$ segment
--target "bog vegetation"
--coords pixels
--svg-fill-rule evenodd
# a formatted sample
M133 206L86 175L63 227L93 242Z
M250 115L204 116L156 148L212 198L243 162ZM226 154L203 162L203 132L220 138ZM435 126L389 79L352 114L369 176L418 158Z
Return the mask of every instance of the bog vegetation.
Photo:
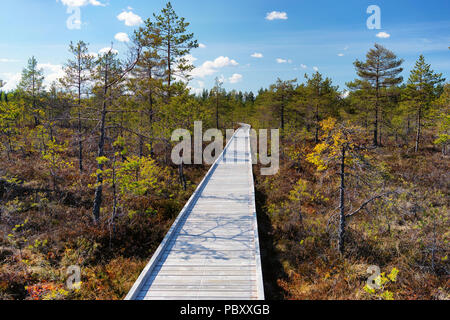
M33 56L23 70L21 83L15 91L0 94L0 299L120 299L124 297L207 169L201 165L174 166L170 160L172 130L179 128L193 129L194 121L203 120L203 127L234 128L237 122L249 123L255 128L281 128L280 172L272 176L260 176L255 169L256 191L266 297L280 299L448 299L449 204L450 84L420 56L410 74L403 78L402 59L380 44L370 48L364 61L355 60L355 79L347 84L348 90L346 95L329 78L317 72L302 79L278 80L268 88L253 92L225 91L218 80L214 88L199 95L191 94L186 83L193 68L186 56L198 45L184 18L178 17L169 2L163 10L146 21L144 26L134 33L128 58L122 61L113 49L94 58L85 42L70 43L68 49L73 57L65 63L65 77L47 89L43 85L44 76ZM66 287L67 271L71 265L81 266L81 288L73 290ZM376 289L367 285L371 265L380 268Z

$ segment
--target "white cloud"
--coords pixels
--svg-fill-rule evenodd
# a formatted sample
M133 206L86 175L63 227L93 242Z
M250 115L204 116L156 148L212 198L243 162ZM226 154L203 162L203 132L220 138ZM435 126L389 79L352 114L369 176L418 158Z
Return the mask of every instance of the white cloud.
M118 20L120 21L124 21L126 26L136 26L143 23L143 21L141 17L135 14L131 11L123 11L122 13L117 16Z
M127 34L123 32L120 32L116 34L114 38L120 42L129 42L130 40Z
M106 6L106 5L97 0L61 0L61 3L66 6L71 7L80 7L88 5L99 6Z
M240 74L234 73L236 74L233 74L229 79L228 77L229 82L233 84L238 82L242 81L243 76Z
M345 51L349 49L349 46L345 46L343 50L345 50Z
M338 55L339 57L343 57L345 55L343 53L339 53Z
M206 48L206 45L202 43L199 43L199 48L203 48L201 49Z
M376 36L376 37L381 38L389 38L390 36L391 35L385 32L379 32Z
M44 80L44 86L49 88L53 82L57 81L65 75L64 70L62 65L55 64L49 63L38 63L37 68L43 70ZM20 81L22 76L21 73L1 73L0 76L4 81L6 83L2 90L7 91L15 90Z
M340 98L347 98L348 97L350 92L348 90L344 90L340 96L342 97Z
M201 66L194 69L190 74L194 77L204 78L206 76L211 75L215 73L221 68L231 66L237 66L238 64L235 60L231 59L228 57L221 56L212 61L208 61L204 62Z
M307 65L303 64L299 65L302 67L300 68L307 69Z
M45 78L44 81L44 87L45 85L48 89L54 81L56 81L61 78L65 75L62 65L57 65L49 63L40 63L37 65L38 69L43 69Z
M268 12L265 19L270 21L275 20L286 20L288 19L287 14L286 12L273 11L269 13Z
M180 63L181 58L182 59L184 60L183 63L186 64L194 65L194 62L198 59L196 58L190 54L188 54L181 57L177 58L177 60L174 67L175 72L174 79L175 81L179 81L186 82L187 79L183 76L185 73L185 71L181 71L179 67Z
M0 62L3 63L18 62L19 60L4 58L0 58Z
M110 51L115 54L118 54L119 53L118 50L110 48L111 47L107 47L100 49L98 52L98 54L103 55L103 54L107 54Z
M2 90L7 92L15 89L19 83L21 79L21 73L0 73L0 77L2 78L4 85L1 89Z
M313 70L317 72L318 71L319 71L318 67L314 66L313 69Z
M256 58L263 58L263 54L261 53L253 53L251 56L251 57Z
M182 58L186 60L188 64L192 64L196 61L199 60L190 54L188 54L182 57Z
M199 80L197 81L198 87L189 86L187 87L191 90L190 91L197 95L201 94L203 92L204 86L204 82Z
M277 57L276 62L280 64L285 63L292 63L292 60L290 59L286 59L278 58Z

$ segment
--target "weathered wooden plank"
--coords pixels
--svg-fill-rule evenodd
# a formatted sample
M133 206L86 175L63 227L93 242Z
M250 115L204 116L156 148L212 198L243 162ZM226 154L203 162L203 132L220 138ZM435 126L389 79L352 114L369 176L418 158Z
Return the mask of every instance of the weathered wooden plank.
M237 294L233 297L226 297L217 295L211 296L213 295L194 297L179 296L161 297L162 296L158 297L159 296L153 297L140 297L136 299L138 300L227 300L231 301L242 300L255 300L259 298L256 294L251 296L245 295L239 295Z
M194 298L203 297L218 296L226 298L231 297L235 297L237 294L241 297L245 297L249 299L256 296L256 293L235 292L221 291L195 291L195 293L188 291L189 292L183 291L155 291L151 290L146 293L145 297L169 297L175 295L179 297Z

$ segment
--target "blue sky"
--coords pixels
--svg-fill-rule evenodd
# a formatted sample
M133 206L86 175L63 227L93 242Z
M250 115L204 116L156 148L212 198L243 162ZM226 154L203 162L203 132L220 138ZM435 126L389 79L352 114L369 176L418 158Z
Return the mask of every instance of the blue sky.
M283 79L297 78L301 83L305 73L311 73L317 70L329 77L344 91L346 82L353 80L356 76L352 63L356 59L363 59L367 51L376 42L384 45L405 60L403 77L407 78L410 70L420 54L424 54L427 61L435 71L443 73L444 77L450 78L450 0L415 1L411 0L380 1L350 0L341 1L307 0L288 1L248 0L229 0L225 1L205 0L173 0L172 4L177 13L191 23L189 30L194 33L202 47L191 51L191 58L196 68L190 85L194 91L212 87L216 76L223 79L225 88L246 91L267 87L279 77ZM61 76L62 67L69 55L68 42L82 40L90 44L90 51L94 53L110 45L111 40L121 55L126 53L127 43L116 40L115 35L122 33L131 34L141 21L146 19L166 5L166 1L154 0L15 0L2 3L2 16L0 20L0 78L7 82L6 89L12 89L19 79L21 71L30 55L36 56L47 77L47 84ZM368 29L366 23L370 15L366 11L370 5L377 5L381 11L381 29ZM81 23L72 20L79 29L68 28L67 23L73 12L67 13L70 6L78 7L81 13ZM123 34L117 39L126 40Z

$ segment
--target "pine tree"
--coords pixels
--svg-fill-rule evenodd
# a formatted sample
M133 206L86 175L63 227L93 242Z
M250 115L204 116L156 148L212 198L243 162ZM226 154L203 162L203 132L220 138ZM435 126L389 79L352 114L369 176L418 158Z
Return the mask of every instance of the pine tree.
M69 50L75 58L73 60L69 59L66 64L64 69L65 73L65 77L59 81L68 89L75 92L76 98L77 113L78 121L77 125L78 135L78 149L79 171L83 173L83 148L82 125L82 95L85 90L86 92L86 86L91 77L92 70L94 66L94 57L88 53L88 46L84 41L80 41L76 44L70 41Z
M430 65L425 62L423 55L420 56L410 74L406 90L406 99L412 102L412 106L415 110L416 126L415 152L418 152L421 140L423 123L429 114L432 101L438 97L438 86L445 81L441 74L436 73L432 70Z
M190 50L198 47L197 40L193 40L195 34L191 33L187 33L187 28L190 24L182 17L180 18L175 12L170 2L168 2L159 15L154 14L155 21L154 27L158 29L161 37L160 56L164 59L166 69L165 80L167 84L167 95L169 99L172 94L172 83L176 76L188 78L190 77L186 74L194 69L193 65L184 57L189 54Z
M442 147L442 153L445 157L448 153L447 149L450 144L450 84L445 84L443 92L439 99L434 102L435 106L437 110L438 132L438 136L434 143Z
M39 120L40 114L37 104L40 93L44 90L43 81L44 81L43 70L38 67L38 63L35 57L33 55L28 61L27 67L23 69L22 73L22 77L20 82L17 88L22 91L30 97L32 106L32 112L34 119L35 126L38 126L40 122Z
M219 113L220 99L224 92L222 91L224 91L222 87L223 83L217 76L215 79L215 85L212 91L215 98L214 97L215 103L215 112L216 128L219 129Z
M351 212L348 211L353 207L353 203L348 203L352 192L365 194L368 186L371 193L374 188L377 180L382 172L372 160L368 151L367 143L362 137L362 128L346 123L337 123L336 119L332 118L321 121L321 128L323 132L320 143L316 145L312 153L307 156L306 160L316 166L318 171L330 177L339 177L338 183L339 185L338 215L339 219L337 236L338 240L338 249L341 254L345 251L346 230L348 219L359 213L371 203L376 200L398 192L394 191L388 191L374 196L363 202L358 201L360 204L359 208ZM333 211L330 221L336 216Z
M278 114L279 118L279 125L281 130L284 130L286 121L286 115L287 117L286 110L287 106L295 91L295 84L297 81L297 79L289 80L284 81L278 78L276 84L270 85L270 91L272 94L270 98L270 102L275 110L274 111Z
M337 87L332 86L332 81L328 77L324 79L322 75L318 71L309 78L305 73L305 79L307 80L306 87L307 97L306 95L307 102L313 109L314 116L315 136L315 143L319 143L319 133L320 121L327 116L336 116L336 114L332 114L332 110L333 106L336 106L336 102L338 98Z
M115 102L117 95L112 88L116 87L120 87L126 75L132 71L140 57L142 48L139 43L135 43L135 47L132 48L131 59L126 65L117 58L117 53L113 52L112 48L106 53L100 56L97 62L97 66L95 74L95 78L97 81L94 91L100 99L102 105L100 113L99 136L97 158L97 163L98 167L96 175L97 179L95 187L95 194L93 208L93 216L95 224L100 218L100 210L102 202L103 184L103 177L102 173L104 165L107 122L107 114L111 112L111 108L115 106Z
M135 34L135 41L141 44L143 51L139 60L132 72L132 76L129 82L129 87L135 94L136 106L139 112L140 117L139 154L142 158L143 154L144 139L143 128L146 127L150 140L149 142L150 154L153 155L153 127L157 110L156 106L158 101L158 98L162 96L162 85L164 74L164 62L158 53L158 49L161 44L161 39L159 31L148 18L145 27L141 27ZM144 125L144 118L148 119L147 126Z
M382 89L390 87L400 84L404 78L398 75L404 70L400 67L402 64L404 59L397 59L397 56L393 52L378 44L375 44L375 48L370 49L366 56L366 61L364 62L357 60L354 63L358 75L361 79L354 82L353 87L363 88L369 86L374 92L374 118L373 123L374 127L373 134L373 144L378 147L379 144L378 139L379 121L382 98Z

